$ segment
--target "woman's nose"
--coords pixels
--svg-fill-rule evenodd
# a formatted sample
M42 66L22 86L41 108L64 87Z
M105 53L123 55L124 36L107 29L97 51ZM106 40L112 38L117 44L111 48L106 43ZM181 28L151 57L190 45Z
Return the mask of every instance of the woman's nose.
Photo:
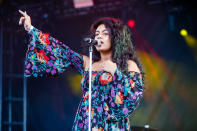
M97 37L97 39L102 39L102 35L100 33Z

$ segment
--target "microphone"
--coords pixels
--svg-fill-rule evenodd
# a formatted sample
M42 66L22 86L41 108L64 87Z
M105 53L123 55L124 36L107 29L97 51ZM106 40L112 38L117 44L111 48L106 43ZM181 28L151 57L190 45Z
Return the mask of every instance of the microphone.
M89 38L84 38L83 40L89 44L91 44L101 46L101 41L100 40L96 40Z

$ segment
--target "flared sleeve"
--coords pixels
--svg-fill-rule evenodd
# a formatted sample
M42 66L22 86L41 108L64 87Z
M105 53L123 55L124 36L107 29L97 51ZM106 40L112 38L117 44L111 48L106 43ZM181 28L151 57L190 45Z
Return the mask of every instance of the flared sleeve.
M25 67L24 76L27 77L34 76L32 77L47 76L52 77L57 76L61 74L65 71L68 66L72 66L75 69L82 75L84 70L83 69L83 57L82 55L77 53L72 50L66 45L63 43L52 37L47 33L43 33L39 30L34 27L29 31L30 37L31 35L30 44L28 45L28 49L26 53L25 63Z
M129 72L129 76L124 74L117 68L115 71L113 78L112 85L110 89L108 103L107 101L109 108L109 114L108 119L115 121L118 121L124 119L130 115L136 108L139 104L143 96L144 89L141 76L142 77L140 73L132 71L133 72Z

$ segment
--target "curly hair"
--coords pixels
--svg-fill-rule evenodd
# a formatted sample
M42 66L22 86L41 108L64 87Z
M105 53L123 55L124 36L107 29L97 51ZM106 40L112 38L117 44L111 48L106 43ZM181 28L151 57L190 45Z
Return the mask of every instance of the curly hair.
M142 80L144 85L144 81L145 73L144 73L142 65L137 56L136 53L133 40L133 35L129 29L128 26L123 24L123 22L118 19L110 17L103 17L94 22L91 26L90 30L91 34L91 38L94 39L96 30L99 25L104 24L106 28L110 29L109 30L112 44L112 61L116 63L118 68L124 73L126 74L130 73L128 71L128 67L127 60L131 60L135 61L140 70L141 75L142 73ZM97 48L93 47L93 62L99 61L101 58L100 53L95 49Z

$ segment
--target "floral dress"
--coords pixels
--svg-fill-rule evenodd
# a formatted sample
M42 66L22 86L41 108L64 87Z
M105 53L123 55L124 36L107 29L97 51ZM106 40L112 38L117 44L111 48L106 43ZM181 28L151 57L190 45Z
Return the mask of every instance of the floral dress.
M94 131L103 131L101 130L110 131L122 131L131 130L130 125L129 119L129 115L134 111L139 104L142 98L144 90L142 81L142 77L140 73L132 71L127 75L123 74L118 68L115 71L113 77L110 72L102 71L92 71L92 90L91 94L92 99L91 112L91 129ZM64 72L69 65L75 68L82 76L81 84L81 88L83 92L82 98L78 107L73 126L71 130L78 131L84 131L88 130L88 114L89 110L88 101L89 97L88 93L89 89L89 72L84 70L83 65L83 57L79 54L70 49L70 48L61 42L52 37L48 33L44 34L39 30L34 27L29 33L31 34L31 40L26 54L25 63L25 77L39 77L43 76L54 77Z

